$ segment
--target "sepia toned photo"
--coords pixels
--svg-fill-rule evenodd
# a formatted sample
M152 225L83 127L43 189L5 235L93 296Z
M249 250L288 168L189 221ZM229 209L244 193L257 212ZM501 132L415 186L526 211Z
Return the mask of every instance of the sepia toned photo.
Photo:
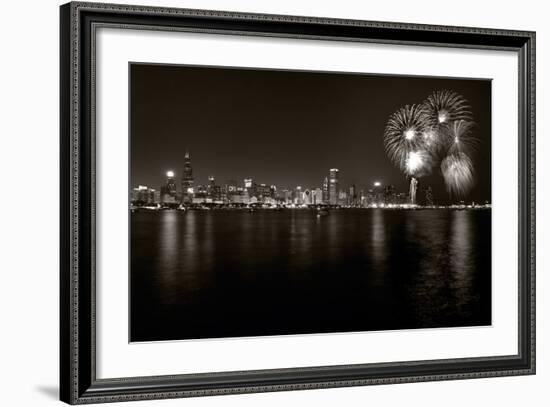
M491 325L491 80L476 78L455 78L130 63L130 185L129 198L130 250L130 342L216 338L481 326Z

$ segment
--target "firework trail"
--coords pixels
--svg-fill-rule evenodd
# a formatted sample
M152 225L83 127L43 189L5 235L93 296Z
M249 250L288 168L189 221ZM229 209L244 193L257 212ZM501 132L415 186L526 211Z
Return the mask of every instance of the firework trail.
M424 134L428 129L428 125L426 113L423 105L406 105L391 115L387 123L384 134L384 144L386 152L391 161L403 171L410 175L422 172L428 163L427 163L425 151L426 141Z
M466 194L473 184L473 164L468 155L462 152L456 152L458 153L451 154L444 158L441 164L441 170L449 193L458 196L463 196Z
M474 123L469 121L459 120L453 122L448 126L447 133L451 143L448 152L449 155L455 154L460 152L462 153L471 154L476 148L479 140L473 135L472 130Z

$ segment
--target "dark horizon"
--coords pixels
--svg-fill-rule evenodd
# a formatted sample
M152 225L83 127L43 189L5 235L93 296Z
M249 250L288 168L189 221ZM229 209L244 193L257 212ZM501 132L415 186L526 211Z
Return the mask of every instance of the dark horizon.
M353 184L359 189L370 189L375 181L395 185L400 193L408 190L408 178L386 158L383 143L383 134L387 119L392 113L405 104L421 103L433 90L450 89L463 95L470 103L476 124L474 129L481 141L473 157L476 183L464 200L478 202L491 201L491 80L338 73L144 64L130 64L131 137L130 150L131 188L142 184L158 190L165 179L166 170L174 170L178 189L185 151L189 150L196 185L207 184L209 175L215 176L217 184L222 185L233 179L242 184L243 178L253 178L256 183L275 184L278 189L311 188L321 187L331 168L338 168L341 188L346 189ZM450 202L439 168L434 168L433 174L419 179L419 188L432 187L436 203Z

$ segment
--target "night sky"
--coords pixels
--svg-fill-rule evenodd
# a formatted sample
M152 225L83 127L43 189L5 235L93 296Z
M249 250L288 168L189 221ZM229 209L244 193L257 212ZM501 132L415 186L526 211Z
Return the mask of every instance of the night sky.
M278 189L301 187L320 187L330 168L339 168L340 188L354 184L360 189L369 189L375 181L395 185L398 191L408 191L407 179L386 157L383 144L384 129L389 116L404 104L420 103L435 90L449 89L462 94L470 103L476 124L474 131L481 140L474 157L476 183L465 200L490 201L491 137L491 80L462 80L442 78L242 69L161 65L132 64L130 68L131 136L130 142L131 186L144 185L157 189L164 182L166 170L175 170L178 189L185 150L189 149L196 184L206 184L209 175L215 175L217 185L250 177L257 183L275 184ZM432 186L436 203L447 203L449 198L439 168L434 168L431 175L420 178L419 187Z

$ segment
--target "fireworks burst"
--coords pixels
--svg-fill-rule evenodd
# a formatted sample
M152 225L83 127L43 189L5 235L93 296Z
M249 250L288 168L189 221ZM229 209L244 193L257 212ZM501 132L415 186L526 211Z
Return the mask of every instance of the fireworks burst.
M423 105L406 105L394 113L389 119L386 126L384 134L384 143L386 152L389 158L402 170L409 173L408 166L409 154L423 149L426 141L423 135L428 129L427 117Z
M433 92L424 103L425 108L430 127L436 129L440 129L441 127L453 122L462 120L465 121L472 121L472 116L471 109L467 100L462 96L454 91L446 90L442 90Z
M419 176L424 175L430 172L432 167L430 155L426 151L422 150L409 152L405 161L405 172L410 176Z
M444 158L441 165L441 169L447 188L448 192L460 196L464 196L469 191L473 184L473 164L469 156L462 152L456 152L458 153L451 154Z
M448 90L434 91L421 105L405 105L389 117L384 133L384 144L386 152L391 161L403 171L408 177L420 177L429 174L433 167L441 162L441 169L448 192L457 196L462 196L468 192L473 183L473 165L470 155L477 145L478 141L472 130L473 125L471 109L467 100L458 93Z
M432 141L430 145L430 149L433 155L437 155L446 154L448 149L452 146L454 140L450 132L450 128L455 122L460 121L466 122L472 120L472 114L467 100L462 96L454 91L446 90L434 91L423 103L427 118L428 125L432 133Z

